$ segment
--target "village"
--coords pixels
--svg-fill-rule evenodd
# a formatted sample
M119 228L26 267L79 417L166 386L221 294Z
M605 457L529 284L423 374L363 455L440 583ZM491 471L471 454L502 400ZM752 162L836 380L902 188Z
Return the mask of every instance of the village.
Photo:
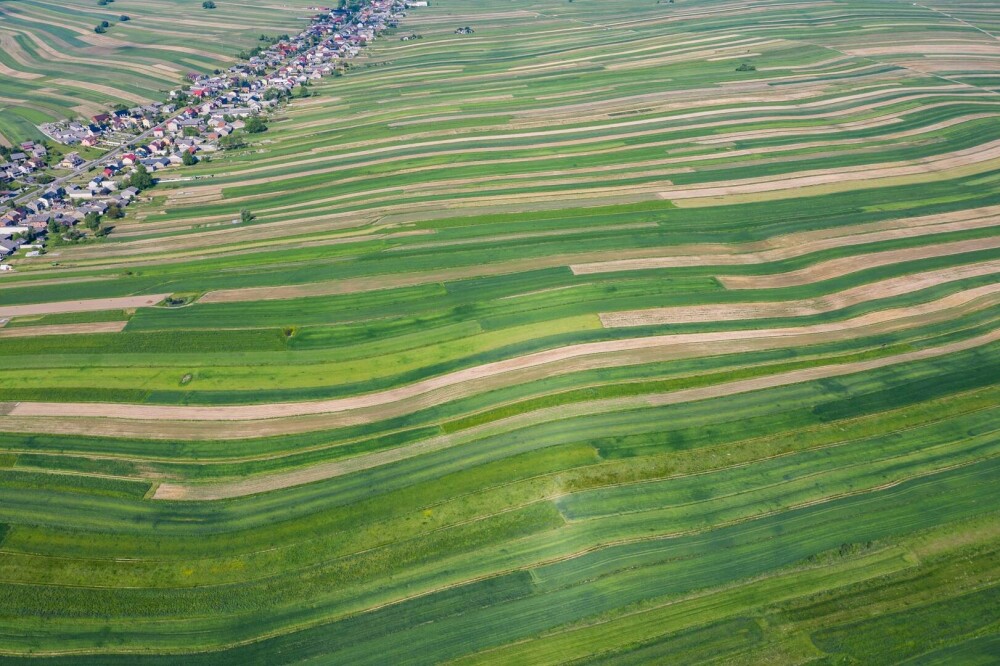
M241 61L225 71L189 75L189 86L171 91L168 100L130 108L123 105L91 117L89 123L70 121L41 125L38 130L66 151L55 155L41 142L26 142L0 158L0 262L22 251L25 257L39 256L54 244L80 242L107 235L113 227L108 222L124 217L124 210L135 203L142 192L156 184L156 174L166 169L192 165L214 152L245 146L244 136L267 130L263 120L268 112L290 98L308 96L309 82L344 73L349 61L386 29L394 28L409 7L427 6L425 1L373 0L336 9L316 7L309 26L295 37L261 38L261 45L241 55ZM79 153L86 151L107 151L89 161ZM0 271L14 270L10 263L0 263Z

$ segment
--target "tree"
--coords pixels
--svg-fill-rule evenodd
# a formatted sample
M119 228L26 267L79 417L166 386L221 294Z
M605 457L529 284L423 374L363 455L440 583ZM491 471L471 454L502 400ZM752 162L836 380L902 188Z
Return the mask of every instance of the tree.
M193 153L189 150L184 150L181 156L182 164L186 166L191 166L197 164L198 160Z
M256 216L248 209L245 208L240 210L240 221L243 223L248 223L255 219Z
M745 63L740 64L736 69L737 72L749 72L756 71L756 67L752 64L743 62Z
M258 117L254 116L247 120L244 128L246 132L251 134L262 133L268 129L264 122Z
M92 231L96 231L100 226L100 215L95 212L91 212L86 215L84 219L84 225Z
M189 126L185 126L182 134L186 137L197 137L200 133L198 127Z
M106 28L110 27L110 22L106 20L102 21L101 20L100 26Z
M119 21L124 22L131 21L130 16L126 15L120 15L119 17Z
M103 34L107 32L107 28L103 25L99 25L94 28L94 32L98 34Z
M222 137L219 142L220 147L224 150L232 150L241 148L246 146L246 143L241 134L235 133Z
M120 219L124 217L125 213L119 205L113 205L109 207L109 208L105 216L109 219Z
M201 4L204 9L215 9L216 5L214 1L210 0L207 0Z
M136 188L140 191L148 189L153 186L154 182L152 177L145 166L141 163L137 165L136 169L131 175L129 181L131 186Z

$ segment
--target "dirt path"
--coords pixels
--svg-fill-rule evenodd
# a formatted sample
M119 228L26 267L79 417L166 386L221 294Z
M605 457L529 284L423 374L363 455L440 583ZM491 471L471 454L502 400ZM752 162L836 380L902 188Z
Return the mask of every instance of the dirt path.
M143 296L135 296L112 298L53 302L25 305L0 306L0 317L9 317L81 312L128 309L155 305L171 294L167 293Z
M669 393L646 396L637 401L618 399L589 403L585 408L591 413L613 410L628 406L633 402L641 402L649 406L679 404L745 393L833 377L843 376L900 364L938 357L985 345L1000 339L1000 329L972 339L873 360L811 368L699 388L685 389ZM162 483L152 497L158 500L217 500L270 491L337 477L414 457L453 446L459 439L454 436L441 436L413 445L337 462L317 465L307 469L273 474L240 481L198 485ZM566 408L555 408L552 417L565 416ZM490 424L492 428L503 427L501 422Z
M602 323L609 328L702 322L711 322L790 317L801 317L831 312L862 303L911 293L935 286L967 278L988 275L1000 272L1000 259L986 262L901 276L852 288L844 291L813 298L791 301L763 302L671 307L600 314Z

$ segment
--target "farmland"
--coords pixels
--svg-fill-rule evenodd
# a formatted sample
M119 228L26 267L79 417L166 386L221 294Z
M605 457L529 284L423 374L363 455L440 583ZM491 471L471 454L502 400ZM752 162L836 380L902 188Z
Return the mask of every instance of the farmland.
M218 3L215 10L206 10L193 0L117 0L100 7L95 0L7 0L0 4L0 142L12 143L43 138L36 125L66 118L88 118L118 103L129 105L159 101L189 73L227 67L233 56L255 42L260 34L275 35L299 30L311 4L306 0L285 0L280 4L249 2ZM94 28L104 20L112 25L104 34L96 34Z
M992 663L1000 642L1000 9L978 1L792 0L432 0L368 47L343 76L321 80L267 118L268 131L158 183L102 241L60 246L0 276L0 660L10 664L442 663L465 664L685 664ZM308 3L221 2L205 24L198 2L118 0L111 4L0 1L0 64L0 95L59 114L126 93L153 100L188 67L219 67L263 33L295 31ZM30 56L59 38L66 67L54 75ZM99 53L101 86L61 87ZM99 37L88 26L104 12L134 18ZM19 120L0 110L0 134L16 133ZM131 48L139 66L115 64Z

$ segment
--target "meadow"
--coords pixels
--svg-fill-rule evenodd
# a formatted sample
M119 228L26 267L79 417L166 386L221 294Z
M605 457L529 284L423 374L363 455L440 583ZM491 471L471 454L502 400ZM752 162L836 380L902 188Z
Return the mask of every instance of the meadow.
M422 663L479 664L991 664L1000 638L1000 218L1000 11L987 2L656 0L433 0L369 46L344 76L323 80L275 114L246 148L216 154L156 187L103 241L61 246L0 278L0 664L165 664ZM135 14L102 37L143 44L139 62L216 66L264 33L292 31L306 3L219 2L207 25L196 2L154 0L130 11L126 0L100 7L23 0L0 3L3 44L64 39L67 58L109 49L98 74L116 89L155 97L160 86L139 67L114 67L115 44L72 31L103 11ZM26 86L48 105L74 94L45 79L19 79L2 68L29 61L27 49L0 57L0 86ZM232 225L244 207L256 218Z

